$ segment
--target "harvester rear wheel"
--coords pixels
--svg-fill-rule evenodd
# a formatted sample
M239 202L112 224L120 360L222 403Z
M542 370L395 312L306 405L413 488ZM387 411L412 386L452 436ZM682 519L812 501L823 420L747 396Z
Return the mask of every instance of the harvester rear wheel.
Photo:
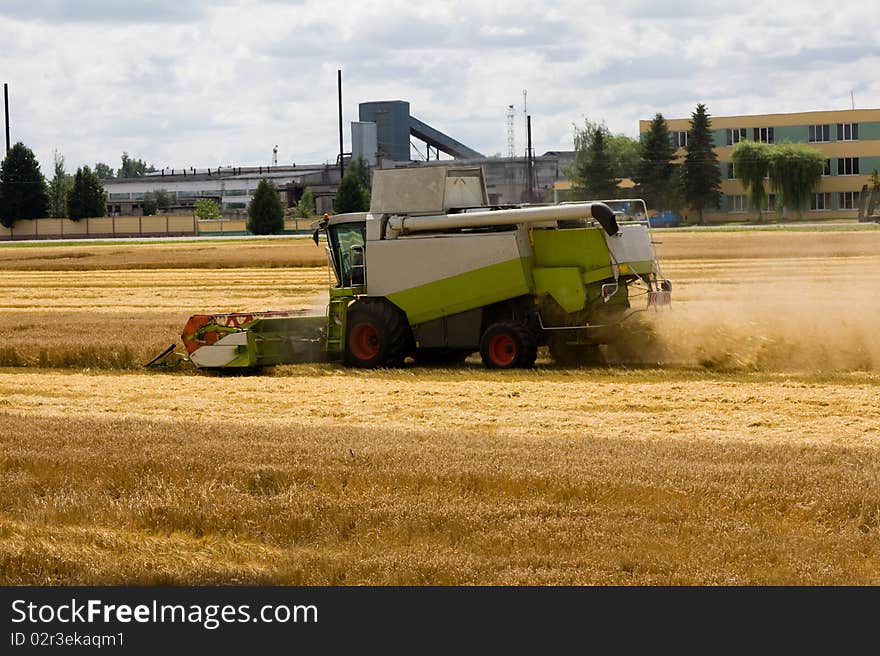
M491 369L529 368L534 366L537 355L537 341L533 333L524 322L514 321L500 321L490 326L485 332L481 340L480 351L484 366Z
M364 299L354 303L348 311L346 343L344 357L345 365L362 368L375 368L401 365L410 349L411 333L406 317L399 309L386 301L369 299Z

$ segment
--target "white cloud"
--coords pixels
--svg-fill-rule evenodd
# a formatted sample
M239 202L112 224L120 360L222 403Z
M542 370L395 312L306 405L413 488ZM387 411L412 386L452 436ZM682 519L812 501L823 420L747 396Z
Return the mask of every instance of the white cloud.
M13 138L31 146L47 169L54 148L63 152L70 167L102 160L116 167L122 150L162 167L267 164L277 143L281 163L333 161L337 147L336 68L343 68L345 120L355 120L361 100L408 99L413 114L483 153L506 152L506 110L511 103L517 108L517 151L523 151L522 89L527 89L537 151L571 149L572 125L585 117L606 122L612 130L635 136L639 118L689 116L697 102L705 102L713 115L846 108L853 89L858 107L880 107L880 83L878 79L880 18L861 2L730 2L680 1L673 4L628 0L613 3L499 1L416 3L392 0L355 4L336 1L217 3L177 0L135 4L106 0L75 2L32 0L28 3L0 2L0 69L11 90Z

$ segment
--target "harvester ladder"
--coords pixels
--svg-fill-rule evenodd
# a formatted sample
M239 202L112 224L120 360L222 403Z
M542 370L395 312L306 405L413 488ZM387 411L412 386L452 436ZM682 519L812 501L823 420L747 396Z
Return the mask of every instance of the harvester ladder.
M328 353L340 353L344 350L345 340L346 323L348 305L350 302L350 297L337 297L335 298L331 296L328 306L328 314L325 349Z

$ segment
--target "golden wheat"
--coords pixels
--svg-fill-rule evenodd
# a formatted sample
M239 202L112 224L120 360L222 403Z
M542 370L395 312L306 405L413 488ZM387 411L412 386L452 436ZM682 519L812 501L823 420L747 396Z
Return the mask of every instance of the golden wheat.
M281 265L282 244L265 269L263 260L232 259L238 244L218 245L184 265L185 245L130 246L128 255L84 244L18 261L0 246L5 285L0 291L0 364L20 365L0 371L0 583L567 584L880 584L880 360L875 332L880 261L876 231L849 233L657 233L667 273L675 282L673 311L649 315L650 332L635 335L627 366L568 370L543 359L535 371L488 372L474 359L452 370L412 366L390 371L351 371L329 363L279 367L270 375L249 378L121 371L175 339L187 315L201 311L319 307L326 296L326 269L302 267L313 255ZM97 254L79 258L79 271L60 255L85 251Z

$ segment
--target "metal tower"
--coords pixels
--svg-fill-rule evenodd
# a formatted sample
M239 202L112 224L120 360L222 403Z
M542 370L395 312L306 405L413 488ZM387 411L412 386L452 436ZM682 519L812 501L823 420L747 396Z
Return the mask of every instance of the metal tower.
M509 159L515 157L515 143L514 130L515 112L514 107L511 103L508 108L507 115L507 135L508 155Z

